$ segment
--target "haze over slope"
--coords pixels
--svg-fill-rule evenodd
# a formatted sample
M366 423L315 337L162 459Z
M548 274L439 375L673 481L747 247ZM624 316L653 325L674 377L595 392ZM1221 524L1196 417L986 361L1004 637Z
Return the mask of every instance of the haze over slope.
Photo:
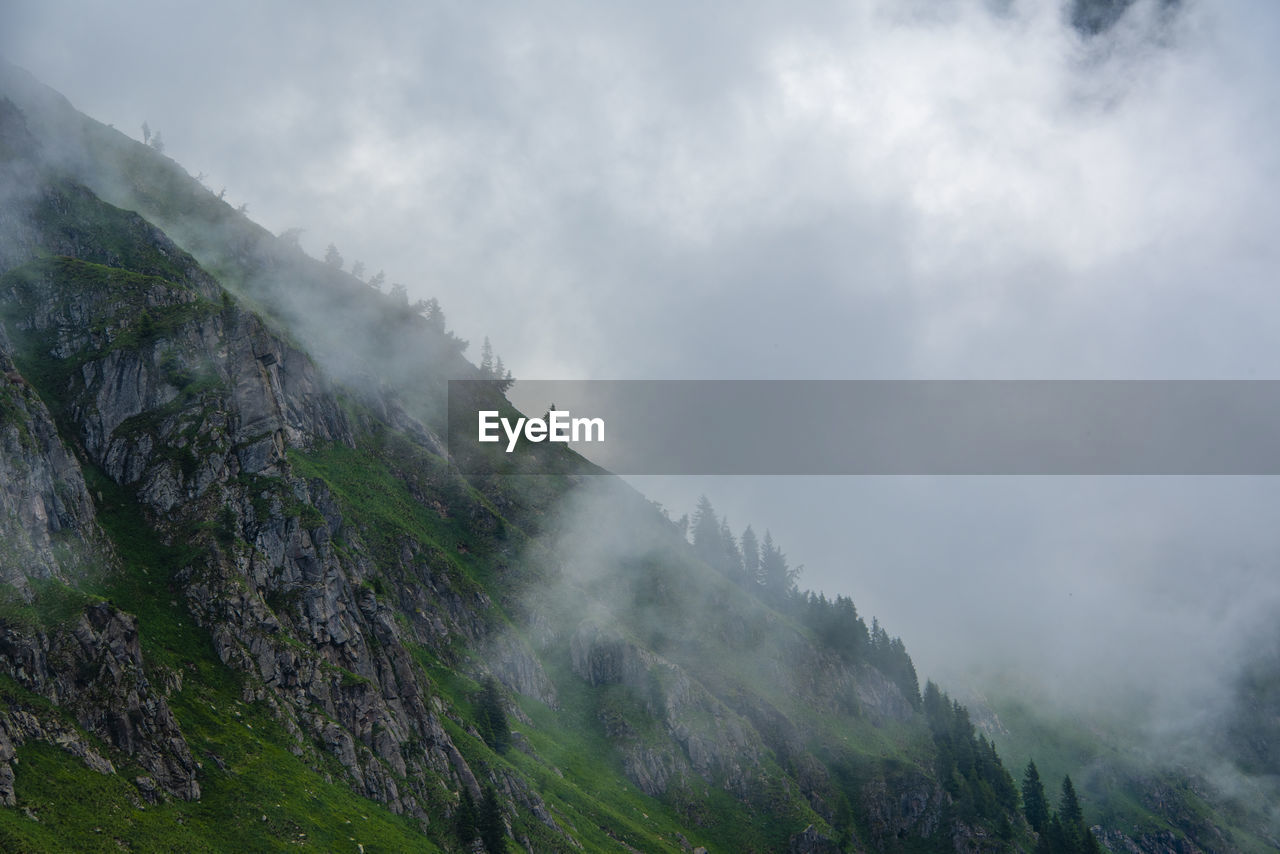
M318 257L332 241L346 259L405 283L412 299L439 296L463 339L490 337L519 377L1275 377L1274 222L1279 219L1275 138L1277 13L1272 2L1109 4L1127 12L1094 36L1072 27L1069 11L1053 3L817 4L804 12L737 3L732 14L662 6L610 8L495 6L484 13L409 3L375 16L330 6L134 6L130 12L46 3L11 3L0 49L51 82L78 104L137 137L146 120L176 156L275 232L301 226L303 246ZM1014 649L1012 665L1081 691L1080 671L1160 691L1188 686L1178 705L1194 704L1276 592L1266 510L1278 498L1270 482L1078 483L916 482L745 483L644 483L679 516L707 492L735 523L767 522L821 590L859 593L867 607L913 635L926 672L956 671ZM1035 626L1089 626L1071 655L1037 644Z
M275 231L304 226L303 245L318 257L329 241L422 298L439 295L463 338L491 337L518 375L683 376L1274 377L1275 158L1276 12L1270 3L1187 4L1174 16L1141 2L1111 30L1087 40L1044 4L1010 4L1002 15L979 3L822 7L810 20L754 8L733 16L692 15L668 26L668 12L498 9L483 19L433 8L374 18L333 10L234 10L176 22L157 9L133 19L47 4L12 7L2 49L59 86L78 105L137 136L146 119L177 157ZM1276 486L1264 479L1015 482L965 481L643 483L678 516L705 491L735 524L769 525L812 587L849 594L908 638L923 675L966 674L977 663L1047 682L1057 701L1154 713L1149 729L1183 738L1219 712L1261 629L1274 623L1277 597ZM290 31L287 47L255 35Z

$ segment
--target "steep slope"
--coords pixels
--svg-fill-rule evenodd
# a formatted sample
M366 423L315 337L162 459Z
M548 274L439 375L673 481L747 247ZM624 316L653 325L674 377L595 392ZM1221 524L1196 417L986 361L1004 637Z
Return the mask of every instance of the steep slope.
M231 209L164 156L78 114L60 97L10 67L0 73L0 475L2 530L0 764L0 842L16 851L129 846L142 850L271 849L303 843L326 849L465 850L518 844L528 850L917 851L1017 850L1035 846L994 749L944 697L927 708L901 641L868 631L852 607L762 591L701 561L677 527L641 496L565 451L557 475L464 478L442 444L447 380L480 376L457 339L417 310L303 254ZM78 789L96 792L104 809L79 806Z
M1012 683L972 704L981 726L999 746L1011 767L1020 773L1031 760L1053 792L1065 774L1073 779L1089 822L1099 828L1102 840L1113 850L1168 852L1272 851L1280 846L1280 816L1275 807L1279 792L1276 774L1250 762L1250 745L1267 745L1272 736L1259 716L1274 717L1276 705L1260 697L1230 704L1226 719L1202 721L1199 743L1152 734L1143 728L1141 713L1104 715L1062 711L1035 690ZM1254 675L1266 672L1266 658L1247 670L1240 689L1249 698Z

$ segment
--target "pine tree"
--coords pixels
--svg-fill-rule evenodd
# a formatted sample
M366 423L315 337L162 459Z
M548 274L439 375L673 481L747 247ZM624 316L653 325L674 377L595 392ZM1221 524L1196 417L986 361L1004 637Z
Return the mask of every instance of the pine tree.
M783 600L790 593L792 585L792 576L783 553L774 544L770 532L766 531L761 551L760 572L762 583L768 593L777 600Z
M1057 813L1052 813L1050 817L1041 841L1046 844L1047 850L1053 854L1071 854L1075 848L1070 843L1070 835Z
M1061 796L1059 806L1059 814L1064 825L1070 830L1083 824L1083 813L1073 785L1069 776L1064 776L1061 787Z
M476 838L478 831L476 806L469 790L464 786L462 790L459 805L454 817L455 833L464 846L469 847L471 842Z
M758 583L760 564L760 553L758 540L752 527L748 525L741 535L741 551L743 567L743 577L748 584Z
M719 566L723 548L720 538L720 524L708 497L701 495L693 516L691 527L692 544L696 555L702 560L712 566Z
M149 341L156 335L156 329L155 324L150 314L144 308L138 316L137 332L139 339L144 342Z
M343 268L343 259L336 247L332 242L327 246L324 261L325 263L339 270Z
M501 810L495 791L492 787L486 787L479 810L478 821L479 833L488 854L500 854L506 851L506 829Z
M1039 834L1044 834L1048 823L1049 811L1043 785L1034 761L1030 761L1026 767L1021 789L1024 814L1030 826Z
M494 679L490 677L485 679L479 704L479 721L481 733L492 748L499 753L505 753L510 746L511 734L509 723L502 702L501 694Z
M484 339L481 350L481 358L479 369L482 375L486 379L492 379L494 375L494 356L492 346L487 335Z
M514 382L514 378L509 370L506 369L500 356L495 357L493 369L493 378L497 381L500 392L506 392Z
M433 297L425 301L422 311L429 327L435 331L443 334L445 330L445 317L443 311L437 298Z
M730 578L735 580L741 577L743 570L743 559L726 517L721 519L719 535L721 550L720 567Z

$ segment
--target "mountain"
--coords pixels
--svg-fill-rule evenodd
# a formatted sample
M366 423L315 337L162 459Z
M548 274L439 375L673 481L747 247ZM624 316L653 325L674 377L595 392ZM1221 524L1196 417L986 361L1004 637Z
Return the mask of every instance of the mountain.
M1266 850L1270 844L1211 813L1202 825L1149 835L1115 823L1089 831L1065 810L1061 845L1029 825L1014 778L968 710L930 683L921 690L905 645L842 598L834 602L795 590L780 550L764 549L776 572L751 573L707 501L693 538L641 495L565 449L548 451L537 473L467 476L446 448L448 380L485 378L435 307L385 293L255 225L158 151L87 118L18 68L0 68L0 738L0 847L7 851L237 851L308 847L328 851L937 851L1076 850L1100 838L1120 851Z

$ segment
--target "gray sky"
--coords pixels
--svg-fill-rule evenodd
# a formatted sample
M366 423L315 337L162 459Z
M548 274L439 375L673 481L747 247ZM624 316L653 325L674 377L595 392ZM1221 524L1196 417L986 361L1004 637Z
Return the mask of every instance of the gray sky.
M1169 21L1143 1L1107 36L1084 43L1049 2L958 0L773 3L303 3L7 2L0 29L0 49L93 116L139 138L143 121L162 134L169 154L271 230L304 227L303 247L319 257L327 244L408 286L412 298L439 297L454 329L477 344L485 334L518 378L1084 379L1280 378L1278 127L1280 7L1271 0L1191 1ZM1196 707L1280 600L1280 488L1270 479L885 478L797 479L685 479L642 484L678 516L704 491L735 526L769 527L812 587L847 593L906 640L924 674L954 673L982 661L1008 662L1058 685L1158 687L1181 712Z

